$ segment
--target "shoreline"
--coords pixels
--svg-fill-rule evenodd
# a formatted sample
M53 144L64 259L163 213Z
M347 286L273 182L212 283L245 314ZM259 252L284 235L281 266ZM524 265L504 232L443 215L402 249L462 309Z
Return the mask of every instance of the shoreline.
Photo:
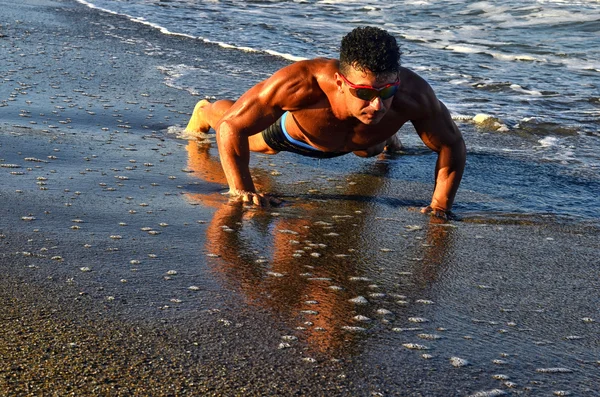
M598 336L600 332L598 257L600 232L595 222L567 222L539 215L467 214L457 220L441 224L415 210L429 196L431 187L415 177L431 155L407 156L398 167L392 158L359 163L352 159L353 171L336 161L317 163L285 154L277 157L256 156L253 162L258 179L272 190L285 192L286 206L262 210L231 205L222 194L225 187L215 148L173 138L164 132L169 126L185 124L197 98L166 86L158 66L178 60L149 54L128 41L145 42L151 49L167 44L179 48L183 57L211 57L210 45L185 55L185 38L161 37L158 32L98 13L70 1L27 0L18 5L2 4L0 46L7 51L7 67L1 71L0 137L0 270L0 296L5 307L0 334L0 395L68 394L89 395L468 395L502 389L507 394L547 395L560 389L578 395L595 395L600 379ZM483 193L462 192L464 206L489 200ZM471 363L462 367L451 363L452 356Z

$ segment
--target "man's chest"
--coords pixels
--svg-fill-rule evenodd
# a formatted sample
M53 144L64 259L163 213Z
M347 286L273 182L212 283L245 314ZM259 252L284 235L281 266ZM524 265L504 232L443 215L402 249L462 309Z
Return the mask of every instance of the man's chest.
M388 113L379 123L368 125L364 124L354 119L348 120L340 120L329 111L317 111L313 111L294 113L286 123L289 133L295 138L307 141L323 150L332 151L347 151L362 150L382 142L395 134L406 121L396 114Z

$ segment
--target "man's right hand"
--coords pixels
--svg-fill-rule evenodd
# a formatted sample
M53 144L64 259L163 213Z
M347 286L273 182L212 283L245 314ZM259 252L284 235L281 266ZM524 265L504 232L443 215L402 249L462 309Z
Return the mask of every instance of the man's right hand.
M277 205L281 204L281 200L264 193L253 192L245 191L236 191L230 190L229 194L232 200L238 201L242 201L244 203L249 203L261 207L277 206Z

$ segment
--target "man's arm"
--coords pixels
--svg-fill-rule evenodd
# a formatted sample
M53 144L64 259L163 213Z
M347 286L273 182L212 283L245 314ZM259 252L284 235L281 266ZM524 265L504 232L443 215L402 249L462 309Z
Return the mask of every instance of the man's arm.
M223 116L216 127L218 147L221 162L230 190L230 195L239 196L245 201L251 201L258 205L268 203L268 199L261 193L257 193L249 171L250 150L249 137L262 131L272 124L287 110L293 110L299 108L310 97L313 90L311 81L310 66L307 62L298 62L280 70L268 79L256 85L239 98L233 106Z
M434 190L431 202L427 207L423 208L422 212L429 213L439 216L445 217L452 207L456 193L460 184L466 161L466 148L462 135L453 121L449 112L445 105L437 99L431 87L427 86L419 101L424 108L422 117L412 121L415 128L421 139L429 148L438 153L438 157L435 169L435 181Z

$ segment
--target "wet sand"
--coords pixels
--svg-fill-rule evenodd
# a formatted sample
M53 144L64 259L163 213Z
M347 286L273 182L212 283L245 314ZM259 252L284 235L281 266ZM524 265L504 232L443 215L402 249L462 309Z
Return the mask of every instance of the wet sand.
M420 182L417 173L431 173L433 157L419 148L407 148L407 155L372 159L345 158L320 161L288 155L254 156L251 164L258 184L284 198L284 206L263 210L228 203L215 145L184 140L166 132L169 127L184 125L197 98L165 85L160 67L182 61L161 55L160 47L179 48L186 59L223 56L223 50L198 45L191 54L189 39L163 36L150 28L92 11L69 1L24 1L17 5L0 0L0 44L4 59L0 72L0 291L3 307L0 347L0 395L296 395L385 396L600 395L599 231L597 223L567 220L546 214L469 213L469 205L493 200L479 192L460 191L456 219L442 223L417 212L429 197L432 185Z

